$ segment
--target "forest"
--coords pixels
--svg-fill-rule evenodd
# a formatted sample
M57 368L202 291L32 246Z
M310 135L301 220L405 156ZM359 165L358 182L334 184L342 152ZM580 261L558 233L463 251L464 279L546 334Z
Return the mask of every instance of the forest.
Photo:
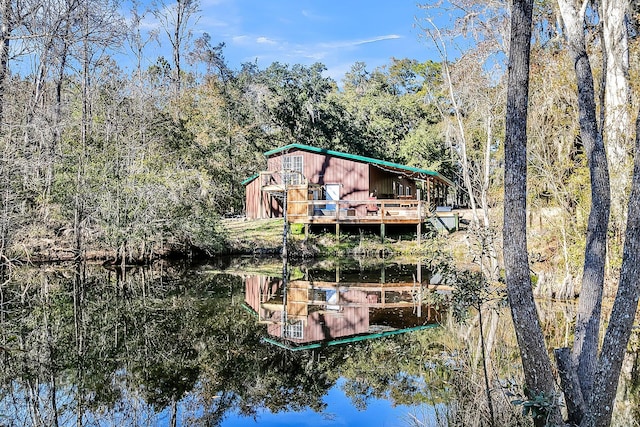
M291 143L301 143L434 170L456 182L468 195L472 214L464 247L476 264L474 274L466 273L472 286L491 285L491 290L469 289L471 304L481 316L496 288L506 288L525 377L523 404L537 425L608 426L611 420L618 378L640 298L640 146L638 112L638 4L620 0L585 2L570 0L453 0L416 6L416 24L426 45L440 59L426 62L410 58L390 58L386 65L373 68L356 61L340 82L327 76L324 64L246 63L234 68L225 60L226 45L213 34L192 32L201 12L199 0L157 0L147 4L110 0L0 0L0 260L3 274L22 261L111 258L143 263L168 254L216 253L227 244L222 220L243 215L243 180L264 167L263 151ZM580 300L572 329L552 364L533 294ZM603 315L603 299L618 292L609 317ZM435 15L444 11L452 17L448 25L436 25ZM149 16L159 24L152 32L145 24ZM558 395L563 393L567 414L562 413ZM171 54L157 56L160 45ZM462 279L457 288L465 293Z
M263 151L296 142L437 170L471 194L470 205L485 214L473 217L480 241L493 241L500 226L504 157L503 151L509 16L507 3L466 0L449 3L463 12L445 28L436 27L431 18L436 11L425 5L415 9L426 48L438 53L439 61L420 62L410 58L390 58L386 65L372 69L357 61L339 82L324 75L325 66L275 63L263 68L249 62L234 70L225 59L225 46L212 34L193 35L191 30L200 13L198 0L159 1L145 6L136 2L84 0L2 0L0 8L0 146L3 150L0 165L0 256L4 263L31 258L70 259L111 255L145 261L170 252L185 253L195 250L212 253L226 244L219 222L226 216L242 216L244 199L242 181L264 166ZM531 58L527 200L534 258L546 262L539 276L543 292L571 294L582 264L590 199L588 191L589 173L579 130L576 86L570 53L565 48L555 2L535 2ZM624 121L614 173L623 201L631 168L630 116L622 114ZM614 199L607 264L608 275L614 276L621 262L623 208ZM598 23L595 14L586 25L596 85L601 86L603 60L599 50ZM635 19L630 19L628 97L635 92ZM157 57L151 66L143 66L161 43L170 48L171 57ZM142 22L152 15L161 25L149 33Z

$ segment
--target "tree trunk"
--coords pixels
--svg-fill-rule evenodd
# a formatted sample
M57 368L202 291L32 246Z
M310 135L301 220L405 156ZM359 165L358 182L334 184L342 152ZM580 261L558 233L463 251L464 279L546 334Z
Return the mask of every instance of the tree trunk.
M572 0L557 0L565 26L569 48L574 60L578 89L578 100L580 133L586 152L591 179L591 208L588 221L582 284L576 322L574 343L572 353L573 362L576 368L582 394L585 399L590 395L596 367L606 254L606 243L610 209L609 173L602 134L598 131L593 77L586 47L584 27L585 8L578 10Z
M4 103L6 87L6 80L8 72L9 53L10 43L10 37L12 29L11 20L12 15L11 0L0 0L0 83L0 130L2 129L4 120Z
M602 40L606 62L604 105L605 116L603 132L611 173L611 183L614 188L621 189L612 195L613 224L617 236L621 232L624 222L625 200L629 186L628 166L629 160L628 152L630 148L627 142L631 138L629 111L628 106L630 101L629 72L629 58L628 35L626 23L628 19L627 15L628 1L614 0L601 0Z
M555 385L551 370L551 363L546 347L533 295L528 261L526 223L527 131L527 115L528 107L530 50L532 19L532 0L514 0L511 21L511 34L508 64L508 83L505 138L505 187L503 239L507 289L516 336L520 351L524 371L526 392L529 399L543 395L548 399L555 399ZM553 411L547 415L552 425L562 424L562 420L557 406L553 405ZM538 418L534 421L537 426L544 426L548 419Z
M589 402L590 411L582 422L581 427L606 427L610 425L613 408L621 369L624 356L630 336L637 309L640 292L640 111L636 123L636 143L634 159L634 168L631 192L628 205L628 215L621 272L617 293L594 377L593 388Z

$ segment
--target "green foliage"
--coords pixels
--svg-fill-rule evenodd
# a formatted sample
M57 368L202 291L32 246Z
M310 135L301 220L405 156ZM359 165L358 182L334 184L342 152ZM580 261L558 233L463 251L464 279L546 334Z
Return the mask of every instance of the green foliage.
M450 151L446 146L442 132L441 126L435 125L425 121L420 123L417 129L406 136L399 151L403 158L403 162L408 165L437 171L447 177L453 177L457 171L457 165L452 158Z
M517 399L512 400L512 404L518 406L522 406L522 415L526 416L530 416L535 419L547 419L552 410L557 404L555 396L549 396L541 393L527 400Z
M160 57L149 67L127 75L108 55L88 65L91 78L85 94L80 76L74 74L58 82L66 104L50 106L61 114L58 118L47 118L44 110L34 110L38 120L57 122L38 133L35 127L27 127L24 134L7 134L2 143L10 160L1 171L4 182L13 183L4 204L12 235L56 239L60 247L80 245L87 250L110 250L117 258L144 261L173 249L185 252L194 248L211 252L220 246L224 236L220 236L219 217L241 215L244 208L243 179L264 168L263 152L277 145L300 142L438 170L451 176L456 169L442 134L437 87L442 83L439 63L394 58L389 65L368 72L364 64L358 64L347 74L343 91L332 79L323 75L327 68L319 63L309 66L275 63L262 70L254 64L245 64L238 72L227 67L222 46L206 35L197 40L189 58L195 64L203 64L203 74L181 76L182 90L175 94L175 72L167 59ZM20 94L32 93L30 80L16 77L6 104L29 105L30 100L20 98ZM43 99L56 99L55 85L43 85ZM34 168L18 159L33 159ZM37 143L39 136L50 143Z
M303 234L304 230L304 224L299 224L295 223L297 224L291 224L290 227L290 232L295 235L298 235Z
M448 398L446 380L451 368L439 360L445 336L436 330L322 350L322 355L312 352L289 352L261 342L266 330L242 309L245 286L241 278L224 274L213 275L166 264L160 269L143 268L115 272L94 266L22 268L15 272L15 280L2 288L6 298L21 298L24 303L6 306L0 345L5 349L13 347L18 337L22 351L5 353L0 383L12 385L6 391L17 405L0 398L4 414L15 415L18 423L25 412L12 413L11 408L21 408L29 382L37 379L42 386L35 391L44 402L52 379L56 380L59 419L72 415L78 403L86 416L110 417L125 414L133 408L142 409L146 417L153 417L180 401L192 424L221 420L230 411L256 417L262 407L272 411L325 410L324 396L340 377L345 378L344 388L355 403L364 407L370 398L387 398L398 404L420 401L440 402ZM51 417L48 406L37 416Z
M452 314L457 321L462 321L468 318L469 308L479 309L488 297L488 286L483 274L479 272L465 270L458 273L455 278L455 285L452 297Z

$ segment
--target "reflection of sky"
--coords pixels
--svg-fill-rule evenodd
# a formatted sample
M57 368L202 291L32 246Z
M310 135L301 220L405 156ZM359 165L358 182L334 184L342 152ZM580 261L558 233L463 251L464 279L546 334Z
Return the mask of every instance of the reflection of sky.
M401 427L411 425L408 421L407 415L412 413L422 420L426 415L432 420L435 414L432 407L398 405L394 407L389 400L369 399L366 410L360 411L353 406L350 399L341 391L344 380L340 379L322 400L328 405L323 413L317 413L311 410L300 412L281 412L274 415L267 410L259 411L255 421L251 418L243 417L236 414L229 414L221 426L226 427L249 426L352 426Z

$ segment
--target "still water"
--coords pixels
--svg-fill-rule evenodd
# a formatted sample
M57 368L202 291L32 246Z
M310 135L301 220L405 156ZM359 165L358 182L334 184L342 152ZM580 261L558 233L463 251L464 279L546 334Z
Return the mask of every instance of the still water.
M281 265L237 258L212 265L191 266L162 264L155 267L115 271L96 265L45 265L15 269L0 295L1 311L0 426L156 426L333 425L405 426L434 419L436 406L448 399L447 377L451 368L441 318L428 287L429 273L422 265L387 263L370 268L354 262L322 262L311 265L289 265L288 282L283 284Z

